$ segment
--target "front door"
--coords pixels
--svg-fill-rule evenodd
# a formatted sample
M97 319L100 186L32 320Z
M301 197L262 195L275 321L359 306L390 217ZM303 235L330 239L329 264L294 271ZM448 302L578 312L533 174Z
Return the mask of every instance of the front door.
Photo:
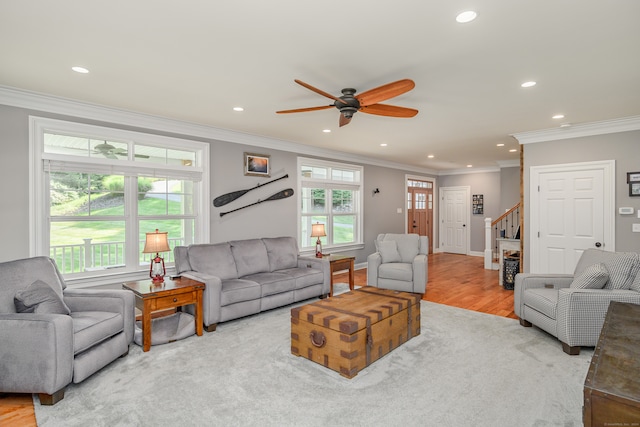
M429 238L429 253L432 253L433 225L433 207L434 203L433 196L433 182L410 180L408 182L407 195L408 207L407 211L408 215L407 222L407 233L415 233Z
M531 198L532 202L530 235L532 244L531 261L531 271L537 273L572 274L583 251L589 248L597 248L611 251L615 250L613 219L612 214L614 210L613 200L614 166L612 162L590 162L574 164L531 168Z
M441 199L440 217L441 219L440 238L442 251L446 252L466 255L468 253L469 241L469 231L467 225L470 221L469 204L470 187L449 187L440 189Z

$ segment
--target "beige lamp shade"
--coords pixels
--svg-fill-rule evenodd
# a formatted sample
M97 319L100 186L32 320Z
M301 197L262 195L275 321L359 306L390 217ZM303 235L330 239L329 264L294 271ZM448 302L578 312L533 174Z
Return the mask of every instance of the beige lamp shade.
M326 236L326 233L324 224L316 223L317 224L312 224L312 228L311 237L322 237Z
M159 232L157 228L156 231L151 233L146 233L146 239L144 248L142 253L153 253L168 252L171 250L168 243L168 232Z

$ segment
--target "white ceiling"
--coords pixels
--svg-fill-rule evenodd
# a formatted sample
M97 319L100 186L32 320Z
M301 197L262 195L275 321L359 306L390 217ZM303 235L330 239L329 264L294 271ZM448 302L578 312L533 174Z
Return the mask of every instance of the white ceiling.
M640 0L395 0L326 0L313 2L296 0L170 1L149 0L73 1L0 0L0 85L309 145L435 170L496 167L502 161L518 160L517 141L510 134L640 115ZM357 113L348 126L339 129L337 109L286 115L275 115L276 110L326 105L333 102L294 83L296 78L339 97L341 88L354 87L360 92L403 78L415 80L415 89L384 103L419 109L416 118L400 119ZM455 14L470 8L479 13L475 22L457 24ZM90 69L90 74L79 74L70 70L76 64ZM519 84L532 79L539 84L524 90ZM231 110L242 105L244 113ZM560 112L565 119L551 119Z

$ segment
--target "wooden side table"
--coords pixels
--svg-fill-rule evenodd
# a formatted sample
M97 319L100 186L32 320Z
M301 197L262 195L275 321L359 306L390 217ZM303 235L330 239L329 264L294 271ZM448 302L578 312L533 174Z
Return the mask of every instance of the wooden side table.
M141 310L142 314L143 352L149 351L151 344L151 312L169 309L191 304L195 304L195 328L197 336L202 336L203 330L202 297L205 284L188 278L178 278L174 280L166 279L163 283L155 284L149 279L144 280L127 282L123 283L123 289L131 290L135 294L136 307Z
M333 292L334 280L333 276L334 272L335 272L347 269L349 272L349 289L354 291L354 268L355 256L331 255L327 255L323 257L329 258L331 275L330 290L329 296L333 296Z

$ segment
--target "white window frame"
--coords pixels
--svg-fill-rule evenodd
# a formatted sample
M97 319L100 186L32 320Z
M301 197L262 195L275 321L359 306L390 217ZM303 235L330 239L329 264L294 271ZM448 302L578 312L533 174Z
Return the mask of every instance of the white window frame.
M61 162L66 161L96 167L90 173L104 173L111 167L108 160L44 153L44 133L54 133L86 136L90 138L123 141L133 141L137 144L148 145L170 149L194 151L195 155L195 164L187 170L175 166L151 163L141 163L130 161L121 161L112 168L126 170L130 176L133 170L145 170L139 175L148 176L151 170L159 176L191 176L197 184L194 189L194 243L207 243L209 239L210 216L208 206L210 190L209 167L209 144L195 141L126 130L34 116L29 116L30 170L29 248L31 256L49 256L50 245L49 238L49 184L44 166L47 161ZM108 270L103 270L78 274L64 279L70 287L79 286L97 286L148 277L148 267L130 265L126 270L114 273ZM148 217L133 218L136 233L131 233L127 236L137 236L137 222ZM128 208L125 212L126 219L131 221L132 210ZM133 242L128 238L127 252L132 253ZM174 265L167 265L167 275Z
M356 222L354 232L355 235L354 242L346 244L333 244L329 238L322 248L324 254L328 252L334 253L364 248L363 234L364 208L363 198L364 194L364 168L358 165L301 157L297 158L298 193L302 201L303 188L310 187L342 190L349 189L357 192L357 196L354 201L356 208L354 213L356 217ZM331 179L333 168L341 170L350 170L358 173L360 178L358 182L351 182ZM328 169L328 179L324 179L302 176L302 166L310 166L324 168ZM300 201L297 208L297 232L298 236L302 236L302 228L303 224L302 219L303 214L302 209L302 204ZM302 254L311 254L315 252L315 242L310 246L305 246L300 241L300 250ZM330 224L334 221L332 221L333 214L329 208L326 213L328 220L327 239L331 234Z

